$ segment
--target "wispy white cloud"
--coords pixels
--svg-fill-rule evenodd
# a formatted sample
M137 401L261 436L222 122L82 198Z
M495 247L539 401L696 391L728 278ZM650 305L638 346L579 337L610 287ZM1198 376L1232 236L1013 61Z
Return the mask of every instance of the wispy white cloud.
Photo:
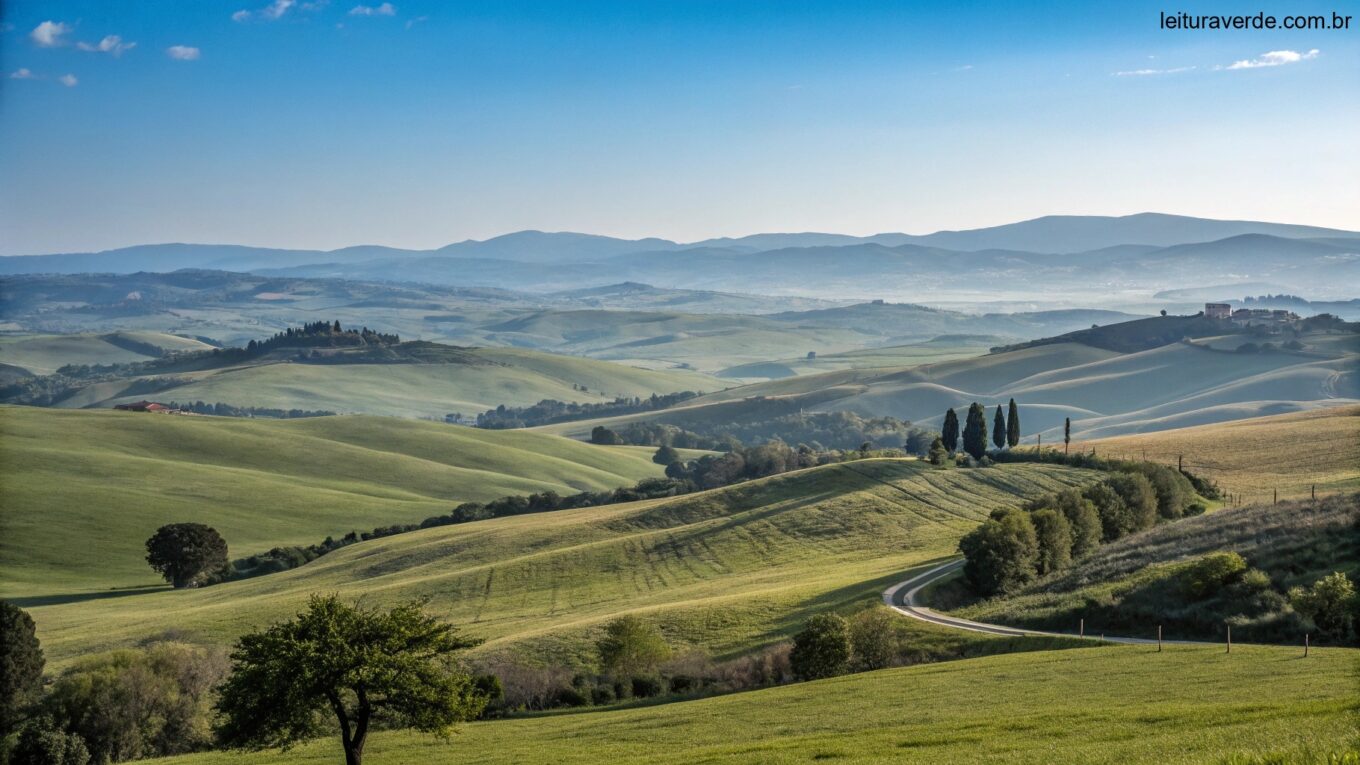
M30 37L34 43L41 47L56 47L66 44L63 38L72 31L72 27L64 23L48 20L42 22L30 32Z
M235 12L230 16L232 20L239 23L247 21L250 19L251 15L250 11L242 9Z
M39 79L36 75L27 68L20 68L8 75L8 79L24 80Z
M79 82L76 76L69 73L58 78L58 81L63 85L67 87L75 87Z
M396 8L389 2L384 2L377 6L357 5L349 11L349 15L354 16L392 16L396 15Z
M262 9L260 13L264 18L271 19L278 19L285 15L295 4L295 0L274 0L271 4Z
M1136 76L1151 76L1176 74L1195 70L1196 66L1186 66L1164 69L1154 69L1150 68L1144 69L1113 72L1113 76L1123 77Z
M77 42L77 48L84 51L108 53L116 57L128 50L135 48L138 43L134 42L124 43L119 35L107 35L97 43Z
M200 59L200 49L192 46L176 45L166 48L167 55L172 59L184 61L194 61Z
M428 20L428 16L423 15L407 20L405 23L405 27L408 31L415 26Z
M1317 48L1302 53L1290 50L1269 51L1253 59L1240 60L1221 68L1229 70L1237 70L1272 67L1296 63L1317 58L1321 54Z

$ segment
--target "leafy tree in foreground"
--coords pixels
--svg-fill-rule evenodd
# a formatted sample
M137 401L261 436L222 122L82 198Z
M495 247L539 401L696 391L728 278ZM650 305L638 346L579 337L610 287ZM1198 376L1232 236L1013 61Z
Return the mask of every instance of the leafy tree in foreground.
M1100 545L1103 531L1100 517L1093 503L1085 498L1078 489L1066 489L1053 497L1052 506L1063 514L1068 521L1072 541L1071 558L1077 560L1095 551Z
M194 583L201 576L222 571L228 564L226 542L215 529L199 523L179 523L163 526L146 542L147 562L176 588L186 587Z
M1005 417L1001 405L998 404L995 411L992 434L992 442L999 451L1006 446L1007 440L1007 430Z
M1014 447L1019 444L1021 436L1018 407L1013 397L1009 402L1007 417L1007 442L1010 447Z
M958 439L960 434L959 427L959 422L957 416L952 408L949 408L945 415L941 433L942 442L945 448L951 454L957 451Z
M218 737L227 746L249 748L286 747L322 733L327 712L338 722L347 765L360 765L366 737L376 714L394 726L447 735L455 723L477 717L487 700L475 690L472 679L453 662L453 655L480 642L459 636L458 631L424 612L421 602L401 604L387 612L343 604L336 596L312 596L305 611L289 621L241 637L232 652L233 672L220 689Z
M985 408L981 404L974 402L969 407L963 435L964 450L975 459L981 459L986 453L987 436Z
M834 614L818 614L810 619L803 630L794 636L794 645L789 658L792 671L800 680L811 680L831 677L844 673L847 669L850 656L850 646L848 625L845 619Z
M657 665L670 657L671 651L663 636L655 625L650 624L633 615L626 615L613 621L606 626L605 635L597 644L602 666L609 672L628 677L653 670Z
M960 540L959 548L966 558L964 569L965 575L976 591L985 595L1013 592L1034 579L1039 555L1039 545L1034 525L1028 513L1014 509L1000 512Z
M0 742L18 727L23 709L38 696L42 687L42 677L45 661L39 640L36 636L34 623L28 613L7 601L0 601Z
M899 643L897 628L901 618L885 607L879 606L856 613L848 622L848 631L854 667L862 672L889 667L897 658Z

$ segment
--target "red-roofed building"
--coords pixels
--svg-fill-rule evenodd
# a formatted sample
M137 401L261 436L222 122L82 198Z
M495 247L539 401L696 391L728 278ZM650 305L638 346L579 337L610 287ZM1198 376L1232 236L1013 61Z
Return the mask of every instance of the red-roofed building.
M157 402L144 400L138 402L126 404L119 404L114 406L114 409L124 411L146 412L169 413L177 412L178 410Z

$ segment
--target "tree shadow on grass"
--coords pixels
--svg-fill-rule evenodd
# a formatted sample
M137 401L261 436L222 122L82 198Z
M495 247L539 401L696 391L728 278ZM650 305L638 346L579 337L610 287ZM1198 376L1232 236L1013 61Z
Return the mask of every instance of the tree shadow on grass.
M114 588L110 590L25 597L6 598L6 600L16 606L23 608L28 608L75 603L159 592L173 590L169 585L141 585L122 588Z

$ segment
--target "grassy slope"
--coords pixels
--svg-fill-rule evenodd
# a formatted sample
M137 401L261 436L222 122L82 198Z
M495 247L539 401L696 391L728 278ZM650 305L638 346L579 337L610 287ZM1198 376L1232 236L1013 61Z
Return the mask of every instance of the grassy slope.
M744 652L787 636L811 614L853 603L875 603L882 588L913 566L952 553L958 538L994 509L1069 484L1093 480L1093 473L1049 466L1018 465L982 470L939 470L908 460L876 460L822 467L674 499L497 519L405 534L347 547L294 571L193 591L164 592L32 609L49 661L133 642L173 626L195 637L222 641L251 626L293 613L311 592L329 592L387 600L426 595L437 612L489 642L480 651L527 650L589 661L589 637L603 622L623 612L639 611L658 621L674 643L699 645L720 655Z
M377 734L368 749L369 758L382 763L554 763L807 763L816 761L942 763L1214 763L1242 753L1279 752L1297 758L1304 752L1338 751L1360 743L1355 703L1360 652L1337 649L1316 651L1305 661L1295 649L1237 646L1229 656L1216 647L1171 647L1161 654L1148 647L1115 646L1075 650L1014 654L875 672L665 706L467 724L449 741L409 734ZM287 753L193 755L164 762L187 765L288 763L294 765L335 762L339 756L338 740L326 739Z
M29 335L0 337L0 361L24 368L36 374L49 374L68 364L106 364L144 361L153 357L116 345L118 340L149 344L170 351L195 351L210 350L211 346L196 340L158 332L146 331L123 331L109 334Z
M415 522L464 502L552 489L561 493L625 485L662 472L650 459L653 449L595 446L533 433L479 430L431 423L371 417L335 417L282 421L0 407L0 502L3 506L0 553L4 560L2 592L7 596L47 594L120 586L155 584L157 578L143 562L142 542L163 522L206 521L223 533L235 555L261 551L275 545L316 542L324 537L396 522Z
M1360 406L1343 406L1135 435L1080 442L1076 448L1087 449L1094 446L1099 453L1149 459L1172 464L1183 454L1187 467L1218 482L1226 490L1244 496L1246 501L1268 501L1278 489L1280 498L1308 496L1315 484L1319 494L1360 489Z
M516 349L487 348L470 351L486 364L308 364L280 363L169 376L190 381L153 395L161 400L223 402L235 405L303 409L413 417L442 417L449 412L473 414L502 405L529 405L544 399L589 402L611 400L617 396L639 396L683 390L715 390L727 384L694 372L645 370L601 361ZM125 393L125 383L97 385L61 404L67 407L100 407L148 397L145 393ZM586 386L586 393L572 386Z
M1310 583L1336 570L1354 577L1360 573L1360 535L1355 534L1360 518L1360 495L1340 495L1315 503L1306 501L1235 508L1160 526L1105 546L1067 571L1027 586L1013 596L985 600L957 611L966 618L1033 628L1068 630L1084 616L1088 631L1108 630L1151 637L1159 620L1167 623L1173 637L1211 639L1209 635L1193 633L1209 621L1236 614L1260 615L1239 601L1201 602L1182 594L1179 576L1184 564L1206 553L1229 550L1240 553L1252 567L1266 571L1279 591ZM1250 635L1257 626L1244 624L1234 630L1238 636ZM1280 639L1281 635L1271 632L1266 638Z

